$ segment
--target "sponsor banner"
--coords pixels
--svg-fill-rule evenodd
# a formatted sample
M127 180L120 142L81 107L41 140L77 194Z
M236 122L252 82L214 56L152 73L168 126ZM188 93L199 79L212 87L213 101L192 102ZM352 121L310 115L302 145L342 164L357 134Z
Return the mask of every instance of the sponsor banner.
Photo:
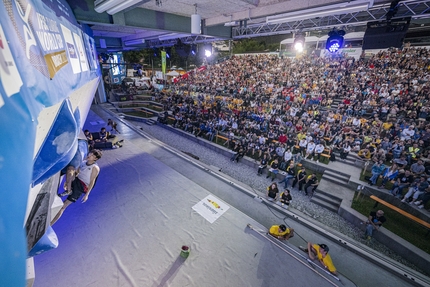
M353 57L358 60L360 57L362 53L362 48L343 48L341 49L340 49L342 53L349 57Z
M23 83L17 68L9 46L8 42L6 38L1 23L0 25L0 81L3 88L5 92L5 96L10 97L14 94L18 93ZM4 104L4 100L0 95L0 109Z
M34 11L35 18L32 22L34 31L37 39L38 44L42 51L48 70L50 79L53 79L57 72L62 68L68 64L67 56L65 50L65 46L63 38L57 21L48 16Z
M87 56L88 62L90 66L90 70L93 71L97 69L98 68L98 64L96 52L95 43L93 38L89 37L89 35L85 34L83 34L84 38L84 45Z
M194 210L202 216L211 223L215 222L216 220L230 208L227 204L212 195L208 195L207 197L202 200L192 207L193 211Z
M63 67L68 64L68 60L67 55L65 50L61 51L48 54L45 55L45 60L48 66L48 68L49 74L51 79L54 78L55 74Z
M74 42L71 30L66 27L62 25L61 26L61 30L62 30L65 41L65 45L70 61L74 75L81 72L80 64L78 56L78 52Z
M74 41L76 45L77 51L79 57L81 68L81 69L83 72L88 70L88 63L81 38L81 36L75 33L73 33L73 35Z

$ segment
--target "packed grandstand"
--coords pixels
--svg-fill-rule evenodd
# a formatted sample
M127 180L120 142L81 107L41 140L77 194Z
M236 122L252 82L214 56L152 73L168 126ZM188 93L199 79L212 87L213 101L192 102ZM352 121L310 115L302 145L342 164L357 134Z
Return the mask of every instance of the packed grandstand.
M369 168L380 160L388 168L394 164L397 173L404 172L421 159L425 168L424 172L412 174L416 177L430 174L429 142L430 138L429 111L429 49L419 47L408 47L403 49L391 49L383 50L367 58L363 56L357 59L343 55L325 58L312 54L298 58L286 58L271 54L233 56L225 61L207 67L182 78L161 94L160 98L165 111L169 111L174 119L173 126L213 141L214 135L227 138L227 145L236 152L252 157L259 162L265 153L270 159L279 158L281 168L288 166L288 157L282 156L287 149L296 154L301 148L305 157L313 158L314 152L309 146L324 145L325 152L339 154L342 161L349 153L359 160L370 162Z

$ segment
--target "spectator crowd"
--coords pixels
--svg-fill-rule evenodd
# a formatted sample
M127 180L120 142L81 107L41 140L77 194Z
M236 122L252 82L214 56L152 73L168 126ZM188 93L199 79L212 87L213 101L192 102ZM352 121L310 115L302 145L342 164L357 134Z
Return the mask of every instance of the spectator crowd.
M274 178L274 171L287 171L291 162L297 163L306 158L319 161L322 153L339 154L341 162L352 156L370 163L372 175L369 180L369 184L377 184L381 177L379 188L385 188L388 182L392 182L391 193L407 202L411 201L422 208L430 198L428 182L430 175L430 106L429 102L430 82L430 53L427 48L407 47L402 49L388 49L369 56L363 54L358 60L343 54L324 59L313 53L299 58L286 58L270 54L246 55L234 56L220 63L209 65L172 85L160 98L166 112L170 110L174 119L173 126L209 140L222 136L225 140L224 144L235 152L232 161L238 162L245 154L260 162L259 175L268 167L268 177ZM271 168L276 159L276 169Z

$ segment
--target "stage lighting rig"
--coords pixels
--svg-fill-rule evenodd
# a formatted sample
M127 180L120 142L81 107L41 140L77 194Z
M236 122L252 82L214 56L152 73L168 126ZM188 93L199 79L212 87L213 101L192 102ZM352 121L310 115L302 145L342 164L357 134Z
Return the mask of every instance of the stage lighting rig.
M386 20L389 21L397 14L399 8L399 4L400 0L396 0L391 2L390 7L386 15Z
M339 49L343 47L345 31L343 30L336 30L334 29L328 33L329 38L327 40L326 44L326 48L330 53L334 53L338 51Z
M298 32L295 36L294 43L294 47L296 51L301 53L304 50L305 38L304 34L300 32Z

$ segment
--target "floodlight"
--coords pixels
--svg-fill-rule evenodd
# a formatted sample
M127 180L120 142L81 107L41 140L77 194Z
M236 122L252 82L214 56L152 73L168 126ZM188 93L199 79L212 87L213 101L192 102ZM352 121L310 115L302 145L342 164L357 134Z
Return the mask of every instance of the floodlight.
M305 38L303 34L299 33L297 34L296 35L294 41L294 47L296 51L301 52L304 50Z
M212 53L212 44L206 44L204 47L204 53L205 57L211 57Z

